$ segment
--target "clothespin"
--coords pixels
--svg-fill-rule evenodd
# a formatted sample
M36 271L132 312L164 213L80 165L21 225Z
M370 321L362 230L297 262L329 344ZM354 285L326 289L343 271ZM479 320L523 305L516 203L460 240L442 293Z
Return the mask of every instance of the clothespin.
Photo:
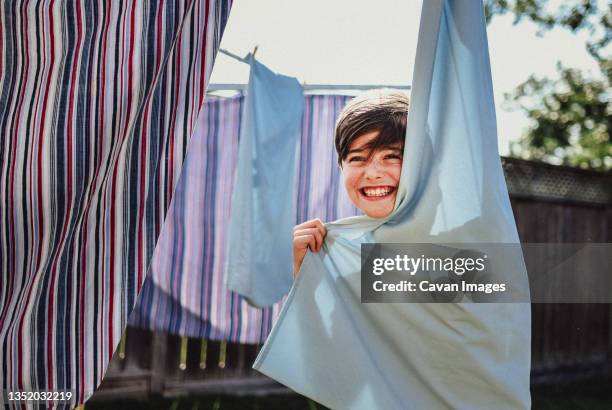
M255 45L255 46L252 53L252 56L254 59L259 46L257 45Z

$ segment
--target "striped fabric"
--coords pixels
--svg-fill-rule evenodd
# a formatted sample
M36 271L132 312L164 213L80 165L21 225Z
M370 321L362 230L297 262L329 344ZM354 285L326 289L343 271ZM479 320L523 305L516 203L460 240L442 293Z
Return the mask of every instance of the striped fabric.
M172 2L135 0L65 2L52 0L43 2L0 1L0 267L0 383L5 390L72 391L74 405L87 399L101 380L138 295L180 171L187 144L203 102L208 78L230 7L231 0L181 0Z
M226 247L230 213L230 204L236 165L243 97L224 98L208 97L199 119L165 225L159 239L140 301L131 319L132 325L186 336L245 343L259 343L265 340L282 305L282 301L269 308L261 309L251 307L240 296L226 290L223 281L225 260L232 255ZM296 182L297 223L316 217L324 220L332 220L357 213L341 185L333 141L333 131L338 114L350 98L345 96L319 95L305 97L305 102L301 141L298 147Z

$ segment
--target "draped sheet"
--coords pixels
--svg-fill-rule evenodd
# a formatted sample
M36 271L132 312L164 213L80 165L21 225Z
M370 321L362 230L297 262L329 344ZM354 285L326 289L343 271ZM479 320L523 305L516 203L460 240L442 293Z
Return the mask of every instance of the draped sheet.
M132 325L186 336L243 343L259 343L265 340L282 305L282 301L268 308L261 309L252 307L240 295L228 291L223 284L224 267L228 253L227 244L233 182L236 170L243 97L220 98L210 96L206 99L193 136L180 179L151 263L151 267L137 306L130 320ZM309 95L304 97L304 109L296 157L295 185L293 202L297 204L296 223L317 217L329 221L358 213L342 189L333 141L333 134L336 119L350 97L335 95Z
M227 249L225 277L228 289L241 295L251 304L258 307L270 306L286 295L293 283L292 266L292 228L295 221L295 208L292 203L293 196L296 145L300 135L304 101L302 88L297 79L275 73L249 55L250 73L242 122L235 185L233 190Z
M203 100L212 65L229 12L231 0L182 0L173 2L130 0L106 1L0 3L0 183L0 386L11 391L72 391L72 405L84 402L99 385L144 281L146 270L174 190L187 146Z
M385 220L355 217L327 224L328 232L322 251L306 255L298 278L269 337L254 364L254 368L295 390L333 409L429 409L448 408L471 409L524 409L530 407L529 379L530 363L530 306L525 303L452 303L360 304L360 243L519 243L497 149L494 105L483 6L479 0L427 0L423 4L402 173L395 210ZM505 271L528 292L525 268L521 261L521 269Z

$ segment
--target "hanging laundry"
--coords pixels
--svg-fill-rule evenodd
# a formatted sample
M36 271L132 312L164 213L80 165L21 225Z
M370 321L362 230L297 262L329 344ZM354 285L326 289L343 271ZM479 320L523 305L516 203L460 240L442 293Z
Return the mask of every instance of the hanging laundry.
M299 140L303 108L303 96L302 89L297 79L274 73L249 54L250 72L240 136L236 181L234 187L229 224L229 234L226 273L226 284L229 289L243 296L250 303L258 307L269 306L280 300L292 286L292 262L293 258L292 231L295 219L295 206L292 202L293 196L296 145Z
M300 393L334 409L418 409L441 408L479 409L530 409L529 377L530 371L530 307L528 303L415 303L361 304L360 245L364 243L519 243L497 149L495 115L483 6L480 1L432 0L423 4L401 178L394 211L384 219L355 217L327 224L327 235L321 252L306 254L299 276L267 341L254 364L254 368ZM506 272L528 292L527 277L521 257L520 269Z
M5 391L64 392L65 400L58 407L72 407L86 400L100 383L138 295L180 171L184 154L204 97L212 65L230 9L230 0L184 0L172 2L135 0L128 2L41 2L27 5L2 1L0 16L1 45L0 118L0 268L0 384ZM21 403L3 403L21 408Z
M242 96L226 98L207 96L196 126L167 218L151 261L151 267L130 323L135 326L185 336L244 343L261 343L265 340L282 305L282 301L270 307L261 309L253 307L237 294L227 290L223 283L224 266L228 252L227 246L228 226L237 161L239 132L244 103ZM358 214L356 210L341 186L336 154L333 148L333 133L336 119L350 97L342 95L306 95L304 99L304 108L298 150L292 203L298 203L294 225L317 216L326 221Z
M136 308L130 320L134 326L186 336L246 343L261 343L269 332L273 318L280 311L278 306L258 310L250 306L237 294L226 290L223 274L227 255L228 220L230 216L231 198L237 163L239 135L243 104L243 96L227 98L207 96L196 126L168 215L154 253L148 275Z

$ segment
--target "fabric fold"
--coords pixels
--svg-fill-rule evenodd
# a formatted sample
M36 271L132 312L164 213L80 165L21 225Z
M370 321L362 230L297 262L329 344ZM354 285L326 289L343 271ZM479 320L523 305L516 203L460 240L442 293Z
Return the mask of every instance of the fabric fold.
M395 209L387 219L377 220L366 217L354 217L327 224L328 232L322 252L306 254L299 276L271 333L253 367L296 391L335 409L411 409L434 408L486 409L524 409L530 407L529 379L530 365L530 306L526 303L448 303L360 304L360 247L361 243L519 243L497 148L495 114L483 8L480 1L433 0L423 2L402 172ZM507 277L529 294L524 264L522 258L508 265Z

